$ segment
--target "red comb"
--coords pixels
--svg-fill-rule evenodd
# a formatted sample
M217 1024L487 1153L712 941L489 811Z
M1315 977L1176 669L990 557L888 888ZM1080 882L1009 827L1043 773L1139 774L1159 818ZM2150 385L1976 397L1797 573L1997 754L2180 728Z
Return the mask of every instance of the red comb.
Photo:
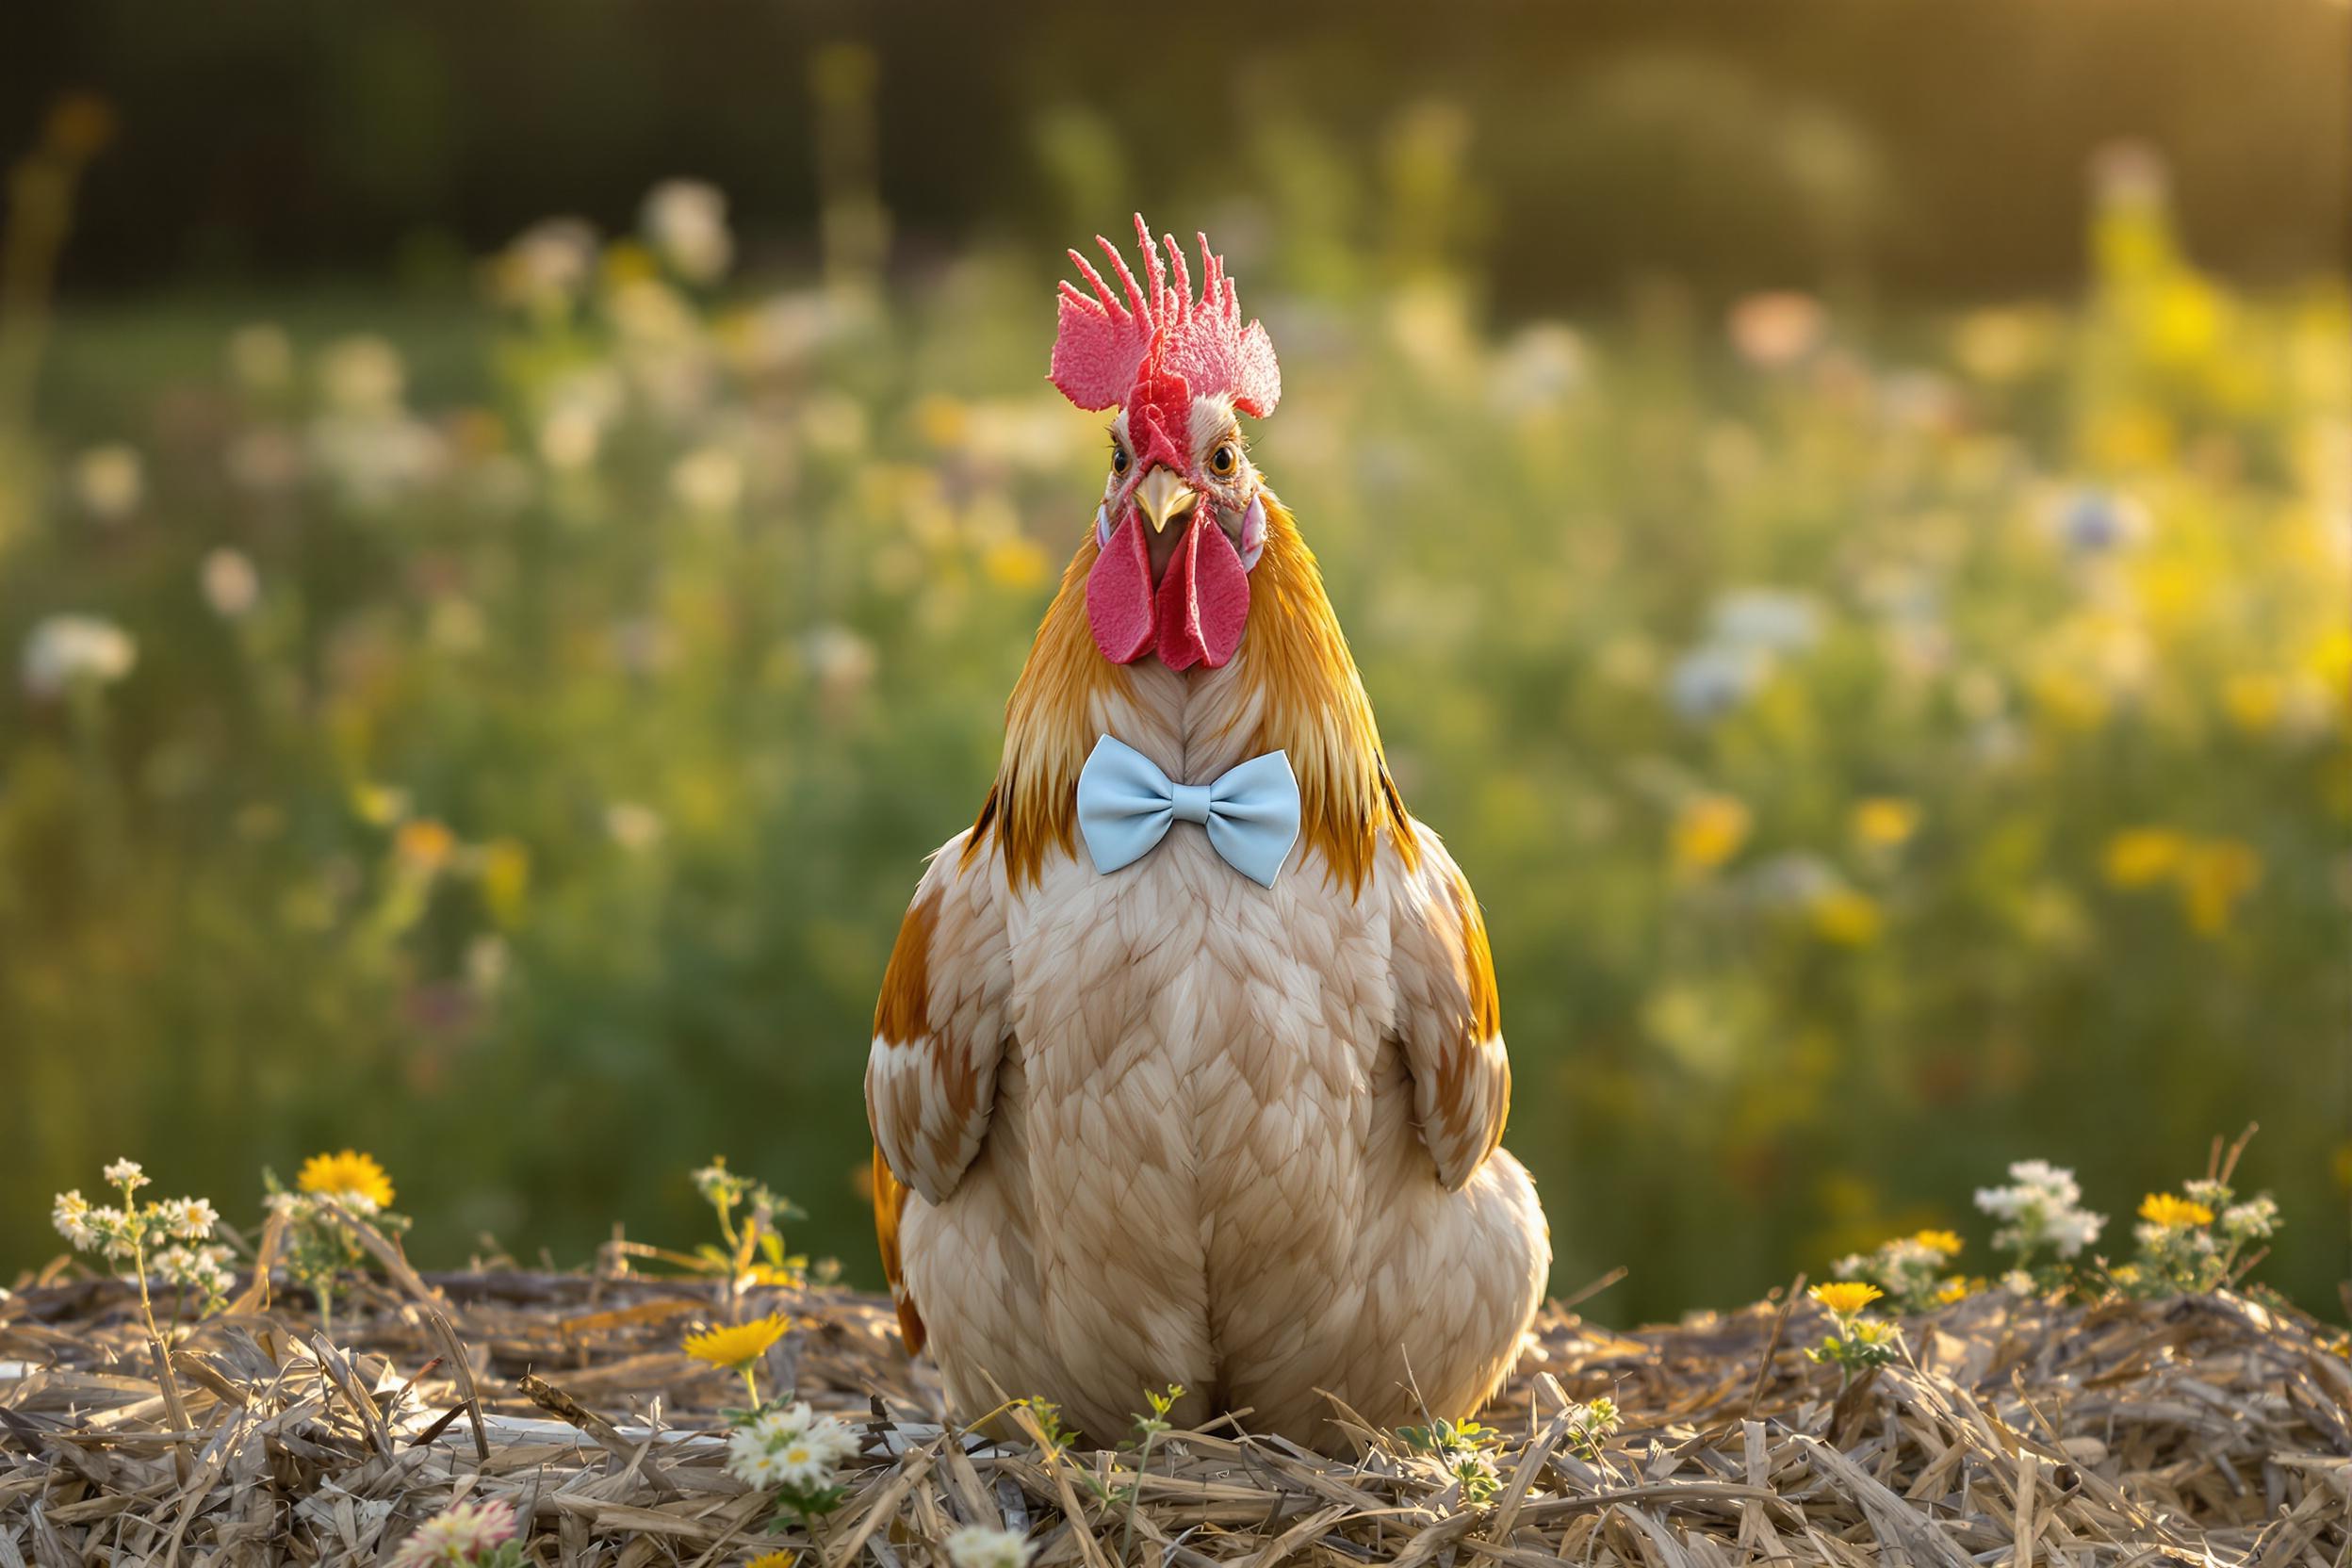
M1139 213L1135 224L1150 288L1140 286L1113 244L1097 237L1126 298L1117 299L1099 272L1075 250L1068 253L1093 292L1092 298L1070 282L1062 282L1050 379L1076 406L1091 410L1127 404L1146 371L1181 378L1196 395L1227 395L1238 411L1259 417L1271 414L1282 393L1278 362L1263 327L1254 319L1243 326L1234 285L1203 236L1198 236L1203 269L1201 294L1194 300L1186 261L1171 235L1162 237L1175 276L1173 287Z

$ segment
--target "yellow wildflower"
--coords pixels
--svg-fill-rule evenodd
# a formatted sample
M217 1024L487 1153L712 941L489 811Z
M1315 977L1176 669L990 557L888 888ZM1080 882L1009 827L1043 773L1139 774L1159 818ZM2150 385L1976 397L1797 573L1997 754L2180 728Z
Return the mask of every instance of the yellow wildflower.
M2183 858L2190 845L2186 836L2166 827L2137 827L2115 833L2107 841L2102 864L2107 882L2118 888L2147 887L2171 874Z
M1948 1230L1928 1229L1918 1232L1912 1238L1918 1245L1942 1253L1949 1257L1959 1253L1964 1248L1963 1239L1954 1233Z
M1914 802L1897 797L1879 796L1866 798L1856 803L1852 813L1852 832L1864 844L1878 848L1895 848L1906 842L1917 831L1920 816L1919 808Z
M456 847L456 837L443 823L431 819L416 819L402 824L395 836L395 850L402 860L424 872L435 872L448 862Z
M776 1550L765 1553L746 1560L743 1568L792 1568L797 1560L797 1554L792 1551Z
M2260 858L2250 846L2231 839L2201 842L2192 847L2180 870L2183 905L2193 929L2207 937L2218 936L2227 929L2237 902L2257 885L2262 873Z
M790 1330L788 1321L775 1314L744 1324L710 1330L685 1337L682 1348L689 1356L716 1366L739 1369L758 1360Z
M2230 677L2223 688L2223 705L2232 722L2240 728L2251 733L2262 733L2274 728L2284 708L2286 695L2285 684L2276 674L2246 672Z
M1853 889L1837 888L1813 900L1810 910L1814 930L1824 939L1840 946L1864 947L1876 940L1884 922L1878 903L1868 895Z
M304 1162L298 1175L299 1191L339 1197L359 1197L380 1208L391 1204L395 1190L384 1168L371 1156L348 1148L339 1152L316 1154Z
M2169 1193L2146 1195L2138 1212L2141 1217L2164 1227L2202 1226L2210 1224L2214 1217L2212 1210L2203 1204Z
M1885 1295L1878 1287L1862 1282L1841 1281L1814 1285L1808 1293L1813 1299L1838 1318L1850 1318Z
M1971 1285L1967 1279L1955 1276L1943 1282L1936 1289L1935 1298L1939 1304L1952 1304L1966 1298L1971 1292Z
M1723 793L1706 793L1691 798L1679 811L1671 833L1671 854L1675 870L1686 876L1712 870L1729 860L1746 841L1753 823L1749 808L1738 798Z

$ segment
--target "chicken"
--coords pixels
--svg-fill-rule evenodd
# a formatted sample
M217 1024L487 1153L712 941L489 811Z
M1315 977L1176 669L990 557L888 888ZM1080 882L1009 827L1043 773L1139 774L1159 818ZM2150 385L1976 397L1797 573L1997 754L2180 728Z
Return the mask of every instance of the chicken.
M1053 600L1009 703L1002 765L973 826L939 850L920 882L886 969L866 1075L880 1245L908 1348L935 1352L951 1402L969 1419L1021 1394L1057 1402L1072 1426L1102 1439L1126 1431L1146 1390L1180 1383L1179 1422L1248 1408L1247 1427L1333 1448L1332 1395L1377 1425L1472 1414L1510 1370L1548 1276L1549 1234L1527 1172L1500 1147L1511 1082L1487 937L1476 899L1437 836L1410 817L1385 764L1369 703L1306 543L1250 460L1236 420L1273 413L1281 382L1272 348L1202 237L1200 297L1172 237L1164 268L1139 216L1145 282L1101 240L1123 299L1074 251L1087 290L1064 283L1050 379L1082 409L1117 408L1102 501Z

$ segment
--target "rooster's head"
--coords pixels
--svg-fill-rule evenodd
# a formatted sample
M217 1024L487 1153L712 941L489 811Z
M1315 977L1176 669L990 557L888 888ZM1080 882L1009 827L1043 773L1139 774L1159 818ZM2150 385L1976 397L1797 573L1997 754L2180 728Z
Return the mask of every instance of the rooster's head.
M1266 520L1262 486L1236 421L1239 415L1265 417L1280 400L1280 372L1269 340L1257 320L1242 321L1234 286L1201 235L1202 284L1196 300L1184 253L1172 236L1163 237L1167 264L1136 215L1146 277L1140 285L1113 244L1097 237L1125 298L1121 301L1083 255L1069 253L1092 292L1063 283L1050 379L1074 404L1088 410L1115 408L1108 471L1095 527L1099 555L1086 579L1086 617L1102 656L1123 665L1154 651L1170 669L1222 666L1233 657L1248 619L1250 574L1266 546Z

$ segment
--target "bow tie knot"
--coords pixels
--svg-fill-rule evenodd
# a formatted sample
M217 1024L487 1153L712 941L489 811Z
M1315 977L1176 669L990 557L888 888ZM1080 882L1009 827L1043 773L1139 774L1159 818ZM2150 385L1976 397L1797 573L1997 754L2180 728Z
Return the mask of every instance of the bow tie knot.
M1098 873L1106 874L1123 868L1156 848L1174 821L1203 825L1212 847L1232 868L1271 889L1298 835L1300 817L1299 790L1284 752L1277 750L1237 764L1208 785L1178 784L1140 752L1104 734L1082 769L1077 787L1077 810L1082 832Z

